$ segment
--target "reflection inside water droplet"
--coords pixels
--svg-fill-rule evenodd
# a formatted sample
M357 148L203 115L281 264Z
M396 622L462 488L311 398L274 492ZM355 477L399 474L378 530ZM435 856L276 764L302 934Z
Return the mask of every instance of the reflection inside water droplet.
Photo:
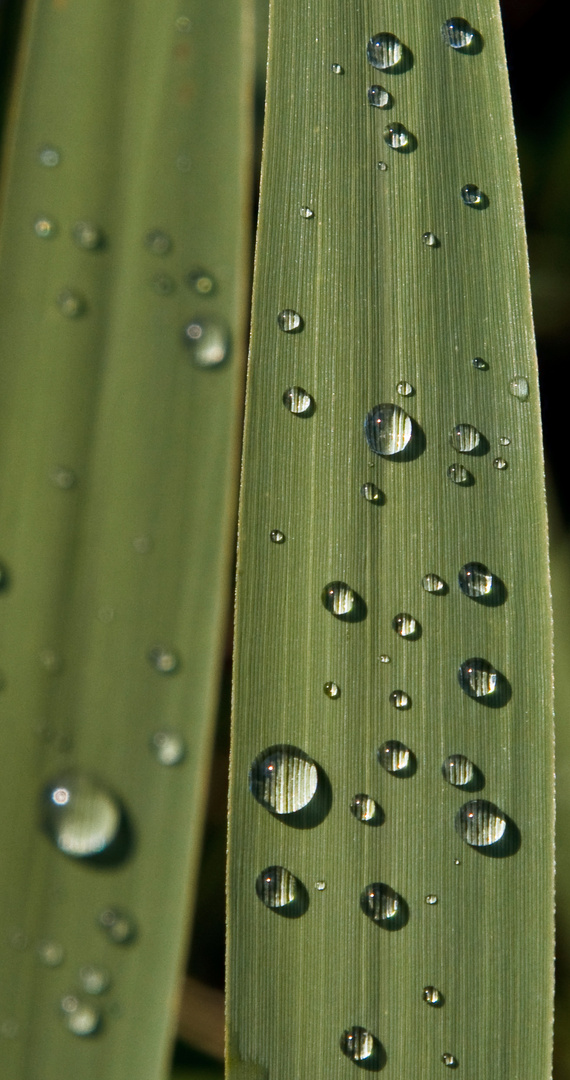
M277 322L280 329L285 333L289 333L301 330L303 322L300 314L291 309L285 309L280 311L277 317Z
M408 694L401 690L394 690L390 695L389 699L391 704L397 709L408 709L412 703Z
M429 894L425 896L425 903L430 906L437 905L438 899L437 895L433 894Z
M388 740L381 745L377 752L377 757L379 762L385 770L391 774L400 774L405 775L409 773L413 761L413 757L409 748L399 741L395 740Z
M412 384L406 381L399 381L396 388L399 395L406 397L411 395L415 392Z
M458 672L458 679L462 690L472 698L480 699L491 695L496 691L498 682L498 672L485 660L481 658L470 658L462 663Z
M271 866L262 871L256 879L256 892L258 897L266 907L273 909L282 909L293 903L299 894L299 883L296 877L283 866Z
M433 986L426 986L423 991L423 1000L427 1002L430 1005L436 1007L440 1006L443 1002L443 996L437 988Z
M275 529L270 532L269 536L272 543L280 545L284 543L286 538L284 533L281 530Z
M367 45L367 58L369 63L374 67L381 70L388 70L396 66L400 61L402 57L402 46L400 41L394 34L383 32L375 35L370 38Z
M461 423L454 426L450 434L450 443L454 449L462 453L470 453L479 447L481 440L481 433L473 426L469 424Z
M404 450L410 442L413 432L413 426L411 418L399 405L387 403L375 406L366 416L364 427L365 436L370 449L375 453L382 456L392 456Z
M84 965L79 972L79 980L84 991L92 995L99 995L105 992L110 987L111 981L111 977L108 970L97 965Z
M42 239L46 239L54 237L58 231L54 221L46 217L42 216L35 220L34 225L34 230L37 236Z
M489 366L487 362L482 358L476 357L471 361L474 367L479 370L488 370Z
M379 85L373 85L368 88L368 100L371 105L378 108L385 108L389 106L391 98L389 92Z
M462 464L458 463L452 463L447 470L447 477L455 484L463 486L469 486L472 480L472 476Z
M338 63L332 63L331 66L331 71L335 74L339 75L344 73L344 70L342 66Z
M475 562L471 562L462 566L458 575L458 581L461 591L466 595L472 598L477 598L488 596L491 592L493 588L493 576L482 563Z
M230 337L228 328L221 320L208 318L209 319L194 319L184 327L184 340L189 350L191 360L198 368L211 368L216 367L229 357Z
M365 500L372 503L379 504L382 502L382 494L379 488L372 483L364 483L360 490L362 495Z
M489 801L477 799L463 805L457 813L455 820L455 826L462 839L469 845L477 848L490 846L498 842L504 835L506 828L506 818L500 809Z
M493 463L493 467L497 470L502 471L508 468L508 461L505 459L500 457L494 459Z
M471 761L464 755L460 754L455 754L447 757L442 765L442 773L445 779L451 786L462 787L467 785L472 781L475 774L475 767Z
M52 840L62 852L75 858L85 858L104 852L117 837L121 824L122 813L120 805L115 796L97 781L82 773L70 773L62 776L48 785L42 794L42 814L44 827Z
M445 1066L455 1068L458 1064L457 1058L452 1054L448 1053L444 1053L442 1056L442 1061Z
M213 293L215 289L215 282L213 276L205 270L198 269L191 272L187 277L188 284L195 292L202 296L207 296Z
M314 409L314 402L312 397L301 387L295 386L287 389L284 393L282 399L283 403L288 410L295 415L300 416L310 416Z
M462 50L466 49L472 44L474 36L474 32L471 26L465 19L458 17L453 17L444 22L441 29L443 42L455 50Z
M377 164L376 168L380 171L386 171L388 167L386 163L380 160Z
M361 1027L354 1026L350 1029L344 1031L340 1039L340 1049L348 1058L355 1062L365 1062L370 1060L375 1055L376 1049L376 1041L373 1035L367 1030Z
M474 184L465 184L461 189L461 197L464 203L469 207L482 208L486 205L486 198L483 192Z
M293 814L307 806L316 793L318 785L318 772L316 763L300 750L292 746L282 745L269 748L257 757L251 766L249 774L249 787L253 796L262 806L278 815Z
M355 794L352 799L350 806L351 812L358 821L369 823L373 821L377 815L378 811L378 805L373 798L365 794Z
M302 206L300 209L300 216L305 219L312 219L314 216L314 212L310 207L306 206Z
M527 378L520 376L516 376L509 382L509 391L512 396L522 401L527 401L529 397L529 383Z
M340 617L348 615L353 611L356 601L356 597L352 588L343 582L338 581L327 584L323 590L322 595L322 600L324 605L329 612L335 616Z
M326 887L326 882L322 881L317 881L314 886L317 891L324 891Z
M367 886L361 894L360 902L363 912L374 922L379 925L388 926L392 923L400 923L402 914L402 898L387 884L376 882Z
M422 236L422 240L425 245L429 247L435 247L439 246L439 242L437 238L433 232L425 232Z
M405 613L400 613L393 618L392 625L393 629L402 637L407 638L414 638L418 632L418 625L416 619L410 615Z
M422 586L425 591L432 594L443 593L445 590L445 582L437 575L433 573L427 573L422 580Z

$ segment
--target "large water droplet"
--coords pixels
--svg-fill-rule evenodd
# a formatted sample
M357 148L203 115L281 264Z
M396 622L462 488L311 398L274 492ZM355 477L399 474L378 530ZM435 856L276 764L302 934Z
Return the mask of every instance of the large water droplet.
M355 794L351 801L350 808L353 815L361 822L370 823L379 815L379 807L375 800L366 794Z
M461 197L463 201L467 206L481 209L485 207L487 202L486 196L484 194L475 184L467 183L461 189Z
M411 701L409 695L405 692L401 690L393 690L389 697L390 703L397 709L405 710L411 707Z
M340 1049L349 1059L357 1063L367 1063L377 1055L377 1041L370 1031L364 1028L357 1026L353 1026L352 1028L344 1031L340 1039Z
M101 1022L101 1015L99 1011L91 1002L84 1001L72 993L63 997L60 1003L65 1025L72 1034L82 1037L93 1035L99 1027Z
M458 575L458 580L461 591L470 598L477 598L488 596L491 592L493 588L493 576L482 563L475 562L471 562L462 566Z
M381 745L377 752L378 761L387 772L393 775L409 775L413 761L413 756L409 748L404 744L396 740L388 740Z
M79 221L74 224L72 231L72 235L75 242L79 247L85 250L95 250L104 246L104 235L102 229L90 222L83 221Z
M189 350L191 359L195 365L201 368L210 368L218 366L228 357L230 345L230 337L228 327L219 319L194 319L184 327L184 340Z
M65 289L60 292L56 299L56 303L62 315L67 318L77 318L86 312L86 304L84 298L78 293L69 289Z
M469 659L463 662L458 671L458 679L462 690L472 698L479 699L490 696L496 691L498 682L498 672L485 660L479 657Z
M249 776L249 787L252 794L261 805L276 814L283 815L296 813L308 805L316 793L318 785L318 772L316 763L299 749L288 745L280 745L269 748L258 756L251 765Z
M463 486L469 486L473 480L472 475L461 463L452 463L447 470L447 477L455 484Z
M368 100L371 105L378 108L387 108L390 104L391 96L387 90L378 85L371 85L368 90Z
M324 684L324 692L328 697L332 699L336 699L340 696L341 692L340 688L336 683L331 681Z
M444 581L437 575L433 573L427 573L422 580L422 586L425 591L432 594L443 593L446 587Z
M356 596L354 590L344 582L336 581L326 585L322 593L322 600L324 605L329 612L335 616L341 618L348 616L353 612L356 602Z
M148 657L149 661L155 670L161 674L172 674L178 670L180 662L178 656L173 649L160 644L153 647L149 650Z
M448 1067L455 1068L458 1066L458 1060L453 1054L449 1053L442 1053L442 1061L444 1065Z
M503 836L507 827L506 817L499 808L490 802L481 799L477 799L463 805L456 814L455 823L456 828L462 839L472 847L486 847L497 843Z
M375 453L382 456L391 456L401 452L409 443L412 437L413 427L411 418L400 406L388 403L375 406L366 416L364 430L367 442L371 450Z
M403 124L397 122L393 122L384 129L383 137L388 146L396 150L404 150L410 146L410 133Z
M312 397L302 388L298 386L287 388L283 395L283 403L288 410L295 415L300 416L310 416L314 409L314 402Z
M297 899L299 892L299 883L297 879L292 873L282 866L270 866L261 872L256 879L256 892L258 897L266 907L274 909L282 909L293 903Z
M360 904L363 911L375 924L389 928L394 927L400 928L404 911L404 907L402 899L397 892L385 883L376 882L367 886L363 891L360 898Z
M475 766L465 755L459 754L455 754L447 757L442 765L442 773L446 781L453 786L460 787L466 786L473 780L475 773Z
M97 781L82 773L65 775L50 783L43 792L42 805L44 827L55 844L64 853L75 858L85 858L96 855L108 849L118 835L122 821L122 810L115 796Z
M402 57L402 46L400 40L393 34L384 32L375 35L369 39L367 46L367 58L369 63L374 67L381 70L388 70L396 66L400 61Z
M383 500L382 493L376 485L370 482L362 484L361 491L361 495L369 502L376 504L381 504Z
M288 333L300 331L303 326L303 321L301 315L292 309L285 309L280 311L277 317L277 322L279 327L283 332Z
M35 220L34 225L34 231L39 238L44 239L53 238L57 233L57 228L54 221L42 215Z
M453 17L445 21L441 29L444 42L446 44L455 50L465 50L472 44L474 36L474 30L465 19L458 17Z
M161 230L153 230L146 234L144 241L146 247L152 254L162 256L168 254L172 247L172 241L169 235L165 232Z
M418 636L418 624L416 619L410 615L405 613L400 613L393 618L392 625L393 629L402 637L412 639Z
M284 543L286 538L284 533L281 530L275 529L270 532L269 536L272 543L280 545Z
M440 990L433 986L426 986L423 991L423 1000L433 1007L440 1007L444 1001L443 996Z
M157 731L153 735L150 741L150 748L156 759L159 763L165 766L173 766L178 764L183 761L186 755L186 743L182 736L175 732L169 731Z
M100 912L97 920L99 925L105 932L110 941L114 944L129 944L137 937L137 929L135 921L132 916L123 910L112 908L107 908Z
M453 448L462 453L470 453L479 447L481 440L481 434L473 425L461 423L454 426L450 434L450 442Z
M79 980L84 991L89 994L94 996L102 994L107 991L111 984L111 977L110 972L106 969L97 965L90 964L82 967L79 972Z
M527 401L529 397L529 384L528 379L522 376L516 376L509 382L509 391L512 396L522 401Z

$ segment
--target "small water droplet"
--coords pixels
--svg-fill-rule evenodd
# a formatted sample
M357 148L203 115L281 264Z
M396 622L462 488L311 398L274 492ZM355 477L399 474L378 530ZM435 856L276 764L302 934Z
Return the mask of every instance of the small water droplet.
M508 462L505 458L498 457L493 460L493 467L498 470L502 471L508 468Z
M63 854L80 859L96 855L108 849L118 835L122 820L121 806L115 796L99 782L82 773L71 773L62 776L47 785L42 794L42 815L44 827L52 840Z
M175 21L175 29L180 33L187 33L191 32L191 21L189 17L185 16L178 16Z
M396 388L399 395L406 397L411 395L415 392L412 384L406 381L400 381Z
M395 616L392 622L392 627L401 637L408 638L413 638L417 636L418 632L418 625L416 619L410 615L405 613L400 613Z
M372 921L379 925L389 925L392 921L396 923L400 922L402 915L402 898L387 884L376 882L367 886L360 896L360 904L363 911Z
M402 710L410 708L411 702L409 695L401 690L395 690L390 693L389 699L391 704L397 709L402 709Z
M465 486L470 485L472 478L471 474L461 463L452 463L447 469L447 476L454 484Z
M277 322L280 329L286 333L299 332L303 327L303 320L300 314L291 309L285 309L280 311L277 317Z
M509 382L509 391L512 396L522 401L527 401L529 397L529 383L527 378L520 376L516 376Z
M100 912L97 920L99 925L105 932L112 943L121 945L130 943L137 937L137 928L134 920L127 912L114 908L107 908Z
M422 586L425 591L431 594L443 593L445 590L445 582L437 575L433 573L427 573L422 580Z
M42 964L47 967L57 967L62 964L65 956L64 950L61 944L54 940L47 939L39 942L37 949L37 955Z
M230 337L228 328L220 319L194 319L184 327L184 340L189 349L191 358L194 364L201 368L212 368L221 364L228 356L230 344Z
M93 1035L99 1027L101 1022L101 1015L99 1011L92 1003L83 1001L73 993L62 997L60 1004L64 1019L65 1025L72 1034L82 1037Z
M458 787L463 787L467 785L472 781L475 774L475 767L471 761L464 755L460 754L455 754L447 757L442 764L442 773L445 779L450 785Z
M314 409L314 402L312 397L301 387L295 386L287 389L284 393L282 399L283 403L288 410L295 415L300 416L307 416L311 415Z
M376 168L380 171L385 171L389 168L388 167L386 163L382 161L378 161L377 164Z
M452 1054L448 1053L444 1053L442 1056L442 1061L446 1067L456 1068L458 1064L457 1058Z
M324 891L326 888L326 882L324 881L317 881L314 886L317 891Z
M403 124L397 122L393 122L384 129L383 137L388 146L396 150L401 150L407 148L410 144L410 134Z
M45 145L38 150L38 160L42 166L50 168L56 167L60 163L61 157L61 153L58 149L51 145Z
M497 843L504 835L506 828L506 818L500 809L489 801L477 799L463 805L456 814L455 826L462 839L472 847L486 847Z
M336 699L340 696L341 692L340 687L334 682L326 682L323 688L325 693L328 697L332 699Z
M407 775L410 771L412 760L412 754L408 747L404 744L396 740L388 740L381 745L377 752L377 758L382 767L389 773L393 775Z
M454 862L455 865L461 865L461 861L459 859L455 859Z
M300 209L300 216L304 219L311 219L314 217L314 213L312 209L307 206L301 206Z
M505 436L501 436L498 441L500 446L507 446L511 444L511 440L510 438Z
M371 105L378 108L387 108L390 104L391 96L387 90L378 85L373 85L368 88L368 100Z
M475 357L472 361L472 365L479 370L488 370L489 365L483 358L479 357Z
M494 693L497 688L498 678L498 672L485 660L481 658L470 658L462 663L458 671L458 678L460 686L468 696L478 699L489 696Z
M465 19L458 17L454 17L445 21L441 29L444 43L456 50L465 50L472 44L474 36L474 32L471 26Z
M79 247L85 250L95 250L104 246L104 235L102 230L93 223L84 221L79 221L74 224L72 231L72 235L75 242Z
M84 314L86 310L86 304L84 298L74 291L69 289L65 289L60 292L56 299L56 305L63 316L67 318L77 318Z
M152 230L147 233L144 239L144 245L152 254L162 256L170 252L172 245L171 237L165 232L161 230Z
M280 529L275 529L270 532L269 537L271 542L279 545L284 543L286 538L284 533Z
M34 231L39 238L44 239L53 238L57 233L57 227L54 221L44 216L39 216L34 223Z
M486 202L486 198L481 190L475 184L465 184L461 189L461 198L466 205L470 207L483 208Z
M429 247L439 247L439 241L433 232L425 232L422 236L422 240L424 244Z
M356 597L353 589L344 582L336 581L326 585L322 593L322 601L327 610L333 615L341 618L352 613L355 607Z
M357 820L368 823L374 820L378 812L378 805L374 799L365 794L357 794L352 797L350 807L351 811Z
M278 815L293 814L307 806L317 791L318 783L318 772L316 763L301 751L292 746L283 745L272 747L260 754L252 763L249 774L249 787L253 796L262 806Z
M356 1026L344 1031L340 1039L340 1049L349 1059L355 1062L367 1062L374 1058L377 1053L377 1041L371 1033L362 1027Z
M188 274L187 281L190 288L200 295L205 296L211 295L215 290L215 281L213 276L208 272L202 269L198 269Z
M380 662L384 664L390 663L390 657L386 654L381 654L379 658Z
M299 883L297 879L292 873L282 866L271 866L262 871L256 879L256 892L258 897L266 907L274 909L282 909L293 903L299 894Z
M462 453L470 453L479 447L481 440L481 433L473 426L469 424L461 423L455 425L450 434L450 443L454 449Z
M425 896L425 903L430 906L436 905L438 903L438 899L437 895L433 894L429 894Z
M161 296L167 296L172 295L176 288L176 284L173 278L165 274L158 274L153 277L151 281L151 285L155 293Z
M364 427L365 436L370 449L375 453L382 456L391 456L401 452L410 442L413 432L413 426L411 418L399 405L387 403L375 406L366 416Z
M458 576L458 581L461 591L466 595L472 598L477 598L489 595L493 588L493 576L482 563L475 562L470 562L461 567Z
M178 655L173 650L162 645L157 645L149 650L148 657L149 661L156 671L162 674L171 674L177 671L180 663Z
M168 766L173 766L178 764L184 760L187 750L186 743L182 736L175 732L171 731L158 731L153 734L150 743L151 750L157 760L161 765Z
M335 74L340 75L344 73L344 70L342 66L338 63L332 63L331 66L331 71Z
M362 495L365 500L372 503L379 504L382 502L382 493L378 487L372 483L368 482L363 484L360 490Z
M99 995L105 992L110 987L111 981L111 977L108 970L97 965L84 965L79 972L79 980L84 991L91 995Z
M402 45L398 38L393 34L384 32L375 35L369 39L367 46L367 58L369 63L374 67L381 70L388 70L396 66L400 61L402 57Z
M430 1006L438 1007L443 1004L443 996L440 990L433 986L426 986L423 990L423 1000L427 1002Z
M50 480L54 485L62 490L69 490L74 487L77 481L76 474L70 469L58 465L50 474Z

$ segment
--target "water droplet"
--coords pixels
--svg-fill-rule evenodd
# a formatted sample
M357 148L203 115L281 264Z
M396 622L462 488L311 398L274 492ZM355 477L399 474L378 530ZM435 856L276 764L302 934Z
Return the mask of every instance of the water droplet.
M462 50L466 49L472 44L474 36L474 32L471 26L465 19L458 17L453 17L445 21L441 29L444 42L446 44L455 50Z
M189 17L185 16L178 16L175 21L175 27L178 32L183 33L189 33L191 30L191 21Z
M452 463L447 470L447 477L454 483L458 485L466 486L470 484L472 479L471 473L460 463Z
M368 501L379 505L382 501L382 493L378 487L372 483L368 482L363 484L360 490L363 497Z
M299 892L299 883L295 876L282 866L271 866L262 871L256 879L256 894L265 906L274 909L282 909L295 901Z
M86 858L100 853L108 849L118 835L122 820L121 807L116 797L99 782L82 773L70 773L51 782L44 790L42 797L42 813L44 826L51 839L62 852L74 858Z
M58 465L50 474L50 480L54 485L62 490L69 490L74 487L77 481L76 474L70 469Z
M194 364L201 368L211 368L217 366L227 359L230 345L230 336L226 325L219 319L194 319L184 327L184 340L189 349L191 358Z
M388 167L386 163L380 160L377 164L376 168L380 171L386 171Z
M37 236L42 239L53 238L57 232L57 227L54 221L44 216L39 216L34 223L34 230Z
M391 95L382 87L378 85L373 85L368 88L368 101L372 106L380 108L386 108L390 105Z
M413 426L411 418L400 406L388 403L375 406L366 416L364 427L365 437L370 448L374 453L384 456L391 456L404 450L412 438Z
M281 530L275 529L269 533L270 541L279 545L284 543L286 538L284 533Z
M457 1058L452 1054L448 1053L444 1053L442 1056L442 1061L445 1066L449 1067L456 1068L458 1064Z
M498 441L500 445L505 446L507 446L511 444L511 440L510 438L505 436L501 436Z
M397 37L390 33L379 33L370 38L367 45L367 58L369 63L374 67L381 70L388 70L396 66L400 61L402 57L402 47L401 43Z
M102 230L97 226L92 223L84 221L79 221L73 225L72 233L73 239L78 246L86 250L95 250L104 246L104 235Z
M331 66L331 71L335 74L339 75L344 73L344 70L342 66L338 63L332 63Z
M431 594L441 593L445 591L445 582L437 575L433 573L427 573L422 580L422 586L425 591Z
M447 757L442 765L442 773L445 779L450 785L458 787L463 787L467 785L472 781L475 774L475 767L471 761L464 755L460 754L455 754Z
M284 309L277 315L277 322L280 329L284 332L288 333L300 331L303 327L303 321L301 315L292 309Z
M91 995L99 995L105 992L109 987L111 983L111 977L109 971L96 965L84 965L79 972L79 980L84 991Z
M389 124L384 130L383 137L386 143L392 148L396 150L406 149L410 143L410 134L403 124L397 122Z
M461 865L461 861L459 859L455 859L454 862L455 865Z
M355 608L356 598L354 591L344 582L336 581L326 585L322 593L322 601L327 610L333 615L341 618L351 614Z
M436 905L438 901L437 895L433 894L428 894L425 898L425 903L431 906Z
M152 230L145 235L144 242L146 248L153 254L163 256L170 252L172 245L171 237L165 232L161 230Z
M324 684L324 692L328 697L332 699L336 699L340 696L341 692L340 687L334 682L328 682Z
M72 1034L82 1037L90 1036L96 1032L101 1022L101 1015L99 1011L92 1003L83 1001L75 995L69 994L62 998L60 1003L66 1027Z
M161 765L168 766L173 766L178 764L184 760L187 750L186 743L182 736L175 732L169 731L159 731L154 733L149 744L156 759Z
M357 794L352 797L350 807L351 811L357 820L364 822L372 822L378 813L378 805L374 799L365 794Z
M134 920L127 912L113 908L107 908L100 912L97 920L99 925L105 932L112 943L121 945L130 943L137 937L137 928Z
M479 370L488 370L489 366L487 362L483 358L479 357L475 357L472 361L473 366Z
M408 694L401 690L395 690L390 693L389 699L391 704L397 709L408 709L411 705L411 701Z
M461 423L454 426L450 434L450 443L454 449L462 453L470 453L479 447L481 440L481 434L473 425Z
M470 207L481 208L485 205L486 199L482 191L475 184L465 184L461 189L461 198L466 205Z
M418 632L418 625L416 619L410 615L405 613L400 613L393 618L392 625L393 629L402 637L407 638L415 638Z
M60 151L56 148L50 145L45 145L38 150L38 160L42 166L51 168L56 166L60 163L61 157Z
M326 888L326 882L324 881L317 881L314 886L317 891L324 891Z
M477 799L463 805L456 814L455 826L462 839L472 847L486 847L497 843L504 835L506 828L506 818L500 809L489 801Z
M458 576L458 581L461 591L466 595L472 598L477 598L489 595L493 587L493 576L482 563L475 562L470 562L461 567Z
M396 388L399 395L406 397L411 395L415 392L412 384L406 381L400 381Z
M57 306L62 315L67 318L77 318L86 312L86 304L84 299L76 292L72 290L66 289L60 292L56 299Z
M366 1062L374 1058L377 1053L377 1041L371 1033L362 1027L354 1026L352 1028L344 1031L340 1039L340 1049L349 1059L355 1062Z
M42 963L47 967L59 967L63 962L65 954L62 945L56 941L46 939L38 943L37 951L38 957Z
M379 658L380 662L384 664L390 663L390 658L389 656L385 654L381 654Z
M307 416L312 414L314 407L314 402L311 396L301 387L295 386L287 389L282 396L283 403L288 410L295 415L300 416Z
M393 921L397 923L401 921L402 915L402 898L389 886L383 883L378 882L368 885L361 895L360 904L363 911L372 921L379 925L388 925Z
M426 986L423 990L423 1000L427 1002L430 1006L438 1007L443 1004L443 996L440 990L433 986Z
M505 470L508 466L508 461L503 458L499 457L493 460L493 466L494 468L500 471Z
M424 244L429 247L439 247L439 241L433 232L425 232L422 236L422 240Z
M396 740L388 740L381 745L377 752L378 761L387 772L393 775L404 775L409 773L412 763L412 754L408 747Z
M211 295L215 290L215 281L212 275L206 271L201 269L197 269L189 274L187 278L188 285L198 294L204 296Z
M306 206L302 206L300 209L300 216L305 219L312 219L314 216L314 212L310 207Z
M529 384L527 378L520 376L516 376L509 382L509 391L512 396L522 401L527 401L529 397Z
M173 650L161 645L157 645L149 650L148 657L149 661L156 671L162 674L171 674L178 670L180 661L178 656Z
M461 687L470 697L478 699L492 695L497 688L498 678L498 672L488 662L481 658L470 658L462 663L458 671L458 679Z
M252 764L249 774L249 789L258 802L267 809L279 815L296 813L308 805L317 791L318 781L317 764L300 750L292 746L282 745L272 747L260 754Z

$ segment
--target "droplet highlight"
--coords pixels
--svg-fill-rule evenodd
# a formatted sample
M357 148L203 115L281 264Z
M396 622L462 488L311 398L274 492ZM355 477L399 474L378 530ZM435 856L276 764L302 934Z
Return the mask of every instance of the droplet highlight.
M301 315L292 309L285 309L280 311L277 317L278 326L283 332L288 333L296 332L302 330L303 322Z
M493 576L483 564L478 562L470 562L463 565L459 571L458 578L459 587L466 596L476 599L487 596L492 592L493 586Z
M414 389L411 383L407 381L399 381L396 388L399 395L406 397L410 396L414 393Z
M438 903L438 899L437 895L433 894L428 894L425 898L425 903L429 906L433 906Z
M455 823L456 830L464 841L469 845L477 848L491 846L501 840L504 835L507 826L506 817L499 808L490 802L481 799L477 799L463 805L456 814Z
M58 941L47 939L39 942L37 949L37 954L40 961L44 966L52 968L60 966L63 962L65 957L65 953L62 945Z
M479 357L475 357L472 361L472 365L478 370L488 370L489 365L483 358Z
M496 691L498 683L498 672L485 660L481 658L470 658L462 663L458 672L458 679L462 690L469 696L476 699L482 699L490 696Z
M342 618L351 614L355 608L356 602L356 596L354 590L344 582L336 581L326 585L322 593L322 601L326 609L335 617Z
M318 770L315 762L301 751L292 746L282 745L270 748L259 755L252 764L249 773L249 789L256 800L268 810L278 815L284 815L297 813L310 803L317 791L318 783Z
M389 70L397 66L402 58L402 45L399 39L393 34L384 32L385 33L379 33L370 38L367 45L367 58L369 63L374 67L381 70Z
M190 358L195 365L200 368L211 368L216 367L223 363L229 355L230 343L229 331L225 323L217 319L194 319L184 327L184 341L189 350Z
M215 290L215 281L213 276L208 272L202 269L198 269L191 272L188 276L187 281L189 286L193 291L202 296L210 296Z
M119 834L122 820L122 810L117 798L106 788L96 780L81 772L62 776L48 784L42 795L42 815L44 828L58 849L68 856L81 859L100 854L110 847Z
M338 63L332 63L331 66L331 70L334 74L338 75L342 75L344 72L344 68Z
M256 892L258 897L267 908L281 910L294 903L299 894L299 883L296 877L283 866L271 866L262 871L256 879Z
M470 784L475 775L475 765L465 755L459 754L455 754L447 757L442 764L442 773L445 780L451 785L457 787L464 787Z
M61 157L61 152L53 146L49 145L45 145L38 150L38 160L42 166L50 168L56 167L60 163Z
M364 426L365 435L368 445L373 452L381 456L392 456L404 450L410 442L413 432L413 424L409 415L398 405L388 403L376 405L367 415Z
M61 314L66 318L74 319L79 317L85 313L86 309L86 304L84 298L78 293L69 289L65 289L60 292L56 299L56 304Z
M441 30L444 43L453 49L461 51L469 48L474 40L474 33L473 29L465 19L458 17L454 17L445 21L442 26Z
M53 238L57 232L57 228L54 221L44 216L41 216L36 219L34 223L34 231L37 237L44 239Z
M449 1053L443 1053L442 1056L442 1061L445 1066L452 1068L456 1068L458 1065L458 1060L453 1054Z
M452 447L460 453L471 453L478 448L481 442L481 434L473 425L461 423L456 425L451 432L449 440Z
M295 386L287 389L284 393L282 399L284 406L293 414L297 416L306 416L311 415L314 407L313 398L301 387Z

